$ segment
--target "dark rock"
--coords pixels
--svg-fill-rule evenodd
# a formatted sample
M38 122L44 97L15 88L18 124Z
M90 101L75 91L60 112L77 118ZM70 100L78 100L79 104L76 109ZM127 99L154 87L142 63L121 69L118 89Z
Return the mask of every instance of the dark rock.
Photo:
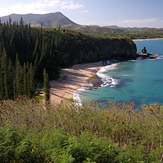
M137 58L140 57L143 59L155 59L159 57L159 55L147 53L137 53Z
M64 54L63 57L64 57L63 61L67 63L72 62L72 65L75 64L85 63L101 61L102 60L109 60L114 58L125 59L123 60L135 59L137 58L137 54L136 53L137 49L135 44L132 40L126 39L108 39L104 38L106 39L98 39L93 42L92 41L90 46L90 42L85 43L84 47L79 50L79 48L76 52L76 54L79 54L74 61L70 60L71 59L67 57L70 56L68 54L66 58ZM75 46L79 46L80 48L80 44ZM75 49L74 47L74 51L75 53Z

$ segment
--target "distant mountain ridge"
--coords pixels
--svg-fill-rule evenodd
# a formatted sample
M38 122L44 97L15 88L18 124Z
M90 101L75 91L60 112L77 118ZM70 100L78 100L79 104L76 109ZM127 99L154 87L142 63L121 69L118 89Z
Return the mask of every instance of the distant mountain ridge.
M60 12L54 12L56 13L38 14L12 14L7 16L1 17L0 18L1 22L3 23L9 21L9 18L11 18L12 22L19 22L23 17L23 21L27 24L30 24L31 26L40 27L41 25L44 27L53 27L58 28L58 27L70 29L81 32L86 33L99 33L104 32L108 33L112 32L112 30L120 32L124 32L119 28L115 29L111 29L107 27L93 26L84 25L80 25L74 22Z
M54 12L56 13L38 14L16 14L12 14L7 16L1 17L0 18L1 22L3 23L9 21L9 18L11 18L12 22L18 22L18 24L22 17L23 19L23 21L27 24L29 24L34 27L42 27L40 26L46 27L50 27L59 28L57 27L65 28L73 30L84 33L96 33L100 34L113 33L123 33L127 32L128 34L128 30L133 31L138 31L138 32L148 29L146 30L151 29L146 27L144 28L132 28L128 27L124 28L125 27L119 27L115 25L109 26L104 26L102 27L98 25L80 25L74 22L60 12Z
M56 13L39 14L12 14L7 16L1 17L0 18L2 23L9 21L9 17L11 18L12 22L19 22L22 17L23 19L23 21L28 24L30 23L32 27L33 26L39 26L43 25L45 27L57 27L61 26L64 27L68 26L77 25L79 25L72 21L60 12L54 12Z

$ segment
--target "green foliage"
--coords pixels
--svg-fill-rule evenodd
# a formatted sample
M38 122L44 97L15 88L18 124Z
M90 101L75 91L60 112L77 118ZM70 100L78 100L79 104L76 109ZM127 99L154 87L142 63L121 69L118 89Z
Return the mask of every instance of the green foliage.
M45 69L44 69L43 73L44 81L44 88L45 96L45 100L47 103L50 99L50 85L48 75Z
M138 30L133 31L135 30L126 30L118 32L116 32L110 33L112 32L104 33L92 33L92 35L99 36L103 36L113 38L123 38L138 39L148 39L159 38L163 38L163 30L155 29L157 30L150 29L146 29L142 30L136 29Z
M6 126L5 128L1 127L0 130L0 135L1 139L0 144L0 160L3 162L34 162L32 161L38 162L43 161L43 157L39 154L40 150L39 152L36 147L34 145L25 134L24 134L19 131L17 131L10 128L12 127Z
M3 54L2 55L2 61L0 65L0 78L1 76L0 85L0 99L12 99L17 96L21 95L25 95L29 97L31 97L33 96L35 92L34 79L34 72L32 64L29 65L29 63L24 64L24 68L23 65L22 67L19 61L18 54L16 57L15 65L14 67L11 61L6 55L6 53L5 53Z
M72 102L63 102L59 105L52 106L47 104L47 110L44 110L42 104L35 100L19 99L19 101L4 101L0 105L0 120L1 124L0 131L0 160L3 162L32 162L81 163L119 163L123 162L125 163L140 162L144 163L153 162L163 162L162 152L163 124L162 116L163 110L162 111L163 106L157 103L149 106L144 105L144 110L137 110L133 109L133 105L131 102L125 103L119 103L109 102L105 108L99 108L97 103L93 101L77 108Z
M40 95L41 96L35 96L36 99L43 99L44 97Z

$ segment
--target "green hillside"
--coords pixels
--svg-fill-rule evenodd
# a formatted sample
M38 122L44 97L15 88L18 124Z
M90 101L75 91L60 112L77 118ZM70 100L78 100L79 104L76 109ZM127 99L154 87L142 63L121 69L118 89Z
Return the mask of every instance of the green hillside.
M61 26L64 27L68 25L78 25L72 21L60 12L55 12L57 13L40 14L27 14L23 15L19 14L12 14L7 16L1 17L0 18L2 23L7 22L9 19L10 17L13 21L14 22L19 22L19 21L22 17L24 21L26 24L31 24L31 26L35 26L36 28L36 26L40 27L42 25L44 27L57 27Z
M155 38L163 38L163 29L147 28L125 28L114 26L109 26L101 27L96 25L92 26L84 25L80 25L74 22L60 12L54 12L56 13L38 14L24 14L26 15L18 14L12 14L7 16L1 17L0 18L1 22L4 23L4 22L7 23L11 18L14 23L19 23L19 21L22 17L24 22L24 23L29 24L34 27L40 27L42 26L46 28L58 28L69 29L84 33L86 33L103 36L116 37L128 37L132 39L136 39Z
M12 14L7 16L1 17L0 18L2 23L9 21L9 18L11 18L13 22L19 22L19 21L22 17L24 21L24 23L29 24L29 23L34 27L41 27L39 26L48 27L58 28L59 27L73 30L85 33L106 33L123 32L123 30L121 29L113 29L102 27L92 26L88 26L80 25L74 22L60 12L54 12L56 13L40 14L27 14L23 15L19 14Z

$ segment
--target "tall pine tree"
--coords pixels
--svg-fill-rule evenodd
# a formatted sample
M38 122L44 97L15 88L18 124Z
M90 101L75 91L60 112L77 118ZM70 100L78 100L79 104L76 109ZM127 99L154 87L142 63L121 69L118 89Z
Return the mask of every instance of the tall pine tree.
M22 77L23 73L23 69L19 61L18 54L16 55L15 68L15 72L14 87L14 96L18 96L24 94L22 93L23 91L23 81L22 83L23 79L23 75Z
M44 86L45 98L46 103L50 102L50 85L48 75L46 71L46 69L44 69L43 74L43 78L44 84L43 82Z
M2 93L2 95L4 99L8 99L9 97L8 81L7 74L8 59L7 56L6 51L4 48L3 51L1 61L1 73L2 81L1 81L3 86Z

